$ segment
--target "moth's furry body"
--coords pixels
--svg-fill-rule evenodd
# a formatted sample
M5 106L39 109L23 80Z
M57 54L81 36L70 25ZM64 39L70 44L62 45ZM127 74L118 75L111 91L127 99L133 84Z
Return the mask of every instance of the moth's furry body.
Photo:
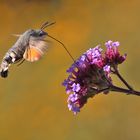
M21 35L18 35L19 37L17 41L8 51L5 55L0 66L0 73L1 77L7 77L8 75L8 69L11 64L18 62L20 62L20 65L24 60L26 60L32 62L37 61L41 58L46 51L48 46L47 42L45 41L45 37L47 36L53 39L61 44L73 61L75 62L74 58L72 56L64 44L44 31L42 30L49 26L53 25L56 22L48 23L50 22L45 22L41 27L41 28L36 30L32 29L30 29L26 31ZM21 61L22 59L23 61Z
M5 55L2 61L0 68L0 72L2 77L7 77L8 75L8 70L9 66L13 63L20 62L23 58L23 56L25 60L30 61L32 62L37 60L33 59L31 60L32 55L28 53L31 53L27 51L30 51L31 47L35 49L37 49L37 47L39 47L38 50L40 54L44 52L45 52L45 51L47 47L46 42L44 40L45 36L46 38L47 33L41 30L34 30L30 29L26 31L21 35L19 37L15 44L11 47ZM37 59L38 61L38 58Z

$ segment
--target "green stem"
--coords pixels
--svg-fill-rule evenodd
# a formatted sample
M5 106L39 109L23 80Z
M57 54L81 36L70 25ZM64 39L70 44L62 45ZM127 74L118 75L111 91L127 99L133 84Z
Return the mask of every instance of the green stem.
M112 85L110 88L111 91L121 92L124 93L134 95L140 96L140 92L138 91L127 89L122 88Z
M133 90L133 89L126 81L120 74L116 67L114 67L115 72L114 70L114 72L118 77L126 86L129 90Z

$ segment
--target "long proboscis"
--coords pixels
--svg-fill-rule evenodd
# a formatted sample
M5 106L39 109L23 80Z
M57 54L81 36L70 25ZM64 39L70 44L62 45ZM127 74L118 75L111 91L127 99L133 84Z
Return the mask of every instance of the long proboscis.
M75 60L65 45L60 41L53 37L49 35L46 35L49 37L60 43L66 51L73 61L75 62Z

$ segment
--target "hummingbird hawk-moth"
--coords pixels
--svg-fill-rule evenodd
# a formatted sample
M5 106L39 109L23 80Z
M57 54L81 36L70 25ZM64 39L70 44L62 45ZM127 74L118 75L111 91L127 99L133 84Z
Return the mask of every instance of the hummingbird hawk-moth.
M74 60L73 58L67 49L64 44L55 38L51 36L46 32L43 30L47 27L54 24L56 22L48 23L50 22L45 22L41 27L40 29L30 29L26 31L23 34L19 35L15 35L19 37L15 44L11 47L5 55L0 66L0 71L1 77L2 77L6 78L8 75L8 69L11 64L17 63L21 64L25 60L31 62L38 61L43 55L47 50L48 46L48 45L45 39L47 36L55 40L63 45L64 48L73 60Z

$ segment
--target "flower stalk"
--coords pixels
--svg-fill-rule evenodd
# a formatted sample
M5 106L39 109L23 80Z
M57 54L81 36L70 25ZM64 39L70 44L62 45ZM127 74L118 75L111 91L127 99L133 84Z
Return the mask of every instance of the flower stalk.
M133 89L127 82L121 75L118 70L119 69L114 68L114 75L115 73L118 77L124 84L128 89L133 90Z

